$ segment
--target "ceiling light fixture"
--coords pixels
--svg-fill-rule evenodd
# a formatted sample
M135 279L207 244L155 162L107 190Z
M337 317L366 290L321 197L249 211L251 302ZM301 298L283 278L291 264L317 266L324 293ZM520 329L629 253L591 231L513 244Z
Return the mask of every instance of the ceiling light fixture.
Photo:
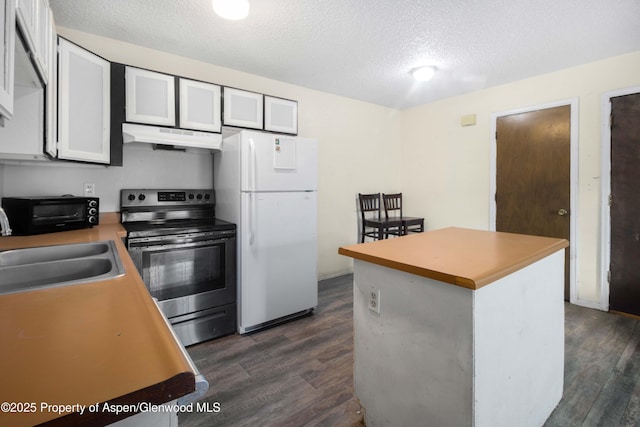
M420 82L425 82L431 80L434 76L436 72L436 68L432 66L424 66L415 68L410 72L414 79Z
M249 0L212 0L212 6L216 14L223 18L231 20L238 20L243 19L247 17L249 12Z

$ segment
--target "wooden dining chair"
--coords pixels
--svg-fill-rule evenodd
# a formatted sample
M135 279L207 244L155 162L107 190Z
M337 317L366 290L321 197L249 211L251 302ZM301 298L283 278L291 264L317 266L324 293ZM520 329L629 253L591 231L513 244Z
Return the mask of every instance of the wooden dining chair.
M359 201L361 217L361 237L360 242L364 244L365 237L369 237L375 240L386 239L390 235L401 235L403 232L403 226L401 221L395 219L389 220L382 218L381 214L380 193L368 194L359 193Z
M411 232L424 232L424 218L416 217L406 217L403 215L402 200L402 193L395 193L393 194L383 194L382 196L385 214L385 219L388 221L401 221L402 227L402 234L405 235Z

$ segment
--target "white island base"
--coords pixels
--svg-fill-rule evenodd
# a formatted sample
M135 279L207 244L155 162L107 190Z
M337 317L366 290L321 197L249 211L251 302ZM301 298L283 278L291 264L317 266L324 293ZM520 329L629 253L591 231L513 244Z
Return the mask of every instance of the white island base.
M472 289L356 259L354 266L354 347L355 391L365 411L365 420L368 427L385 426L440 426L509 427L541 426L562 397L564 364L564 251L560 250L477 289ZM369 308L370 292L379 290L379 315Z

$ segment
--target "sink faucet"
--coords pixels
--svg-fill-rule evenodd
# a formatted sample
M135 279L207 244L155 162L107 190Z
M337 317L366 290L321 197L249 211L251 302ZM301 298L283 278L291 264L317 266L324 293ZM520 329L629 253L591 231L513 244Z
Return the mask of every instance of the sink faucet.
M12 232L9 222L8 218L5 212L1 207L0 210L0 227L1 231L0 235L3 236L10 236Z

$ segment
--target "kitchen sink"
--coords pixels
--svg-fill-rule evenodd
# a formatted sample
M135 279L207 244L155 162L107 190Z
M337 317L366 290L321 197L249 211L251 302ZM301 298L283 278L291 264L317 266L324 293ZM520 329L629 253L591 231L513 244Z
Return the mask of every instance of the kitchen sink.
M124 269L113 240L87 243L47 246L4 251L0 253L0 294L11 293L80 283L93 282L116 277L124 274Z
M0 267L38 263L85 257L104 254L111 250L110 241L101 241L86 243L48 246L11 250L0 252Z

